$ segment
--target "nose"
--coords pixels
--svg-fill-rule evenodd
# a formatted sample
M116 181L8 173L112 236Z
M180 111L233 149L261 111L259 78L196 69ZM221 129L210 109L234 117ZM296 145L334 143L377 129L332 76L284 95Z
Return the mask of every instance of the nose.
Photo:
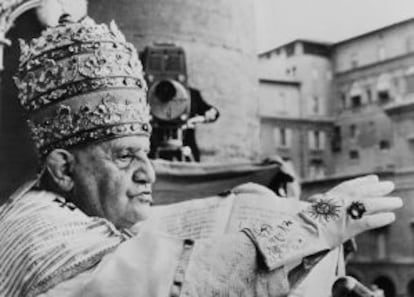
M156 179L155 172L154 168L150 160L145 153L145 156L142 156L142 162L139 162L133 173L133 181L137 183L146 184L152 184L154 183Z

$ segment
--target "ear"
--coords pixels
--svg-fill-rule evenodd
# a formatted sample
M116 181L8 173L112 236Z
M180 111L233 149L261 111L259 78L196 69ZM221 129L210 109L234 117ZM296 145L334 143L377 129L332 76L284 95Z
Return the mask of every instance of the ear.
M74 163L75 158L69 151L62 149L56 149L50 152L45 161L46 169L50 175L51 178L54 182L62 191L67 192L71 191L74 185L72 174Z

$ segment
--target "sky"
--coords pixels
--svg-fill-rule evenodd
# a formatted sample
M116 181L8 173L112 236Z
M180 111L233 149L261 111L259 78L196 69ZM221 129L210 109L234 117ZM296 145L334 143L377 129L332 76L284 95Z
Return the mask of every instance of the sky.
M303 38L329 42L335 42L370 31L404 20L414 17L414 0L255 0L256 8L257 50L261 52L271 49L298 38Z

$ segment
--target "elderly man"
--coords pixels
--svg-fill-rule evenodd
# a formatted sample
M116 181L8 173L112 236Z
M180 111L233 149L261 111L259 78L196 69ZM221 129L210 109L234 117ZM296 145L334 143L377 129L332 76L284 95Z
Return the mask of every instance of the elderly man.
M400 198L383 197L392 191L393 183L379 181L374 175L348 182L317 198L302 210L282 217L269 219L259 225L249 225L239 232L197 241L176 239L144 228L132 235L131 228L148 217L151 203L151 185L155 179L154 171L148 158L150 129L146 90L140 63L134 48L115 26L98 25L87 18L78 23L63 22L57 27L48 29L29 44L22 43L22 54L16 79L21 105L27 110L29 126L43 165L39 179L23 186L0 209L0 296L163 296L285 296L315 262L328 251L360 232L389 224L396 218L391 211L402 206ZM252 190L251 195L260 195L262 190Z

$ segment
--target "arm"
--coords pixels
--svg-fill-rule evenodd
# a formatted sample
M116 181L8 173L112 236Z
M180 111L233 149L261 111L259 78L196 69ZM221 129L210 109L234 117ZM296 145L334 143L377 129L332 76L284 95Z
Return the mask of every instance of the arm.
M220 115L218 109L211 105L206 102L201 95L200 91L196 89L192 88L190 88L191 101L192 107L192 112L191 117L194 117L194 119L202 117L204 120L204 122L208 123L216 121Z
M170 294L172 290L184 296L217 296L243 293L247 296L253 296L260 292L262 296L284 296L325 254L329 250L337 246L347 239L363 231L389 224L394 220L394 216L390 211L401 206L401 199L388 197L372 198L387 195L392 189L392 184L381 183L377 180L366 185L366 180L362 186L349 185L351 189L358 188L357 193L351 193L342 189L333 191L327 196L317 198L298 214L276 219L264 225L253 226L241 232L200 240L190 247L184 241L152 232L143 232L122 244L111 254L106 256L97 267L83 286L74 288L78 294L72 296L178 296ZM330 199L339 206L337 214L328 217L314 216L314 207L326 199ZM365 216L358 220L352 220L347 213L347 207L356 199L363 201L367 209ZM287 224L287 219L293 222Z
M203 295L209 288L215 292L240 292L247 292L251 291L264 292L269 296L283 296L290 291L293 286L298 284L315 265L331 250L350 238L362 232L389 224L396 218L391 211L402 206L401 198L383 197L392 191L394 184L387 182L379 182L376 177L370 176L346 183L324 195L313 198L311 203L296 215L290 215L244 229L241 234L231 234L218 238L198 242L194 248L192 259L186 275L186 285L185 289L189 291L191 296ZM365 204L366 212L362 218L354 219L350 217L348 209L355 200Z

